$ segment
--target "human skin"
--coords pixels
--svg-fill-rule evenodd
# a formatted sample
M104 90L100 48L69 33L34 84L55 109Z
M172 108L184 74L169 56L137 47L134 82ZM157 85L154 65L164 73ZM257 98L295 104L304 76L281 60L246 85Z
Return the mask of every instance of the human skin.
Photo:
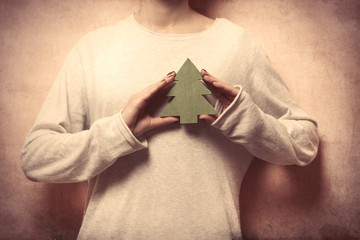
M172 82L176 74L175 72L171 72L165 77L161 80L155 83L150 85L138 93L131 96L129 100L122 113L122 117L129 128L135 136L140 136L145 132L152 129L170 124L178 121L178 119L174 117L169 117L163 118L157 117L155 118L150 116L146 109L149 103L154 96L162 89L168 84Z

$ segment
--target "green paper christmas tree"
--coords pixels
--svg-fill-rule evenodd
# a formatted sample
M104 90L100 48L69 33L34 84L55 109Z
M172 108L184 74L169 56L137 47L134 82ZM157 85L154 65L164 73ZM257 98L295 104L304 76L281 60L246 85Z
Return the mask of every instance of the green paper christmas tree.
M161 114L161 117L178 116L180 117L180 124L194 123L198 123L198 115L207 114L213 115L217 113L211 104L202 96L212 94L201 82L202 76L196 67L191 61L190 59L187 59L175 76L175 86L168 92L167 96L176 97L169 103Z

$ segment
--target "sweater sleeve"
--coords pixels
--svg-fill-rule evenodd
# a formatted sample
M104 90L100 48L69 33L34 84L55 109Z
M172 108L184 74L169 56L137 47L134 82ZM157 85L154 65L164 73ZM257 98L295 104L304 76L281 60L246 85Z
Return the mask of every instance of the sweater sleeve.
M303 166L308 164L316 157L319 142L316 121L310 117L296 104L286 86L278 74L274 71L268 58L262 49L256 43L249 47L252 57L246 75L246 84L243 86L235 86L239 88L238 94L230 106L221 113L219 117L212 125L220 130L233 141L244 146L252 155L271 163L286 165L295 164Z
M89 111L87 103L86 88L84 76L84 69L80 52L76 46L70 54L52 87L42 107L33 127L28 134L21 152L21 159L23 171L28 178L34 181L59 182L74 182L87 180L99 174L114 163L118 158L147 147L146 140L140 141L133 135L122 119L120 110L115 115L95 120L90 127L88 119Z

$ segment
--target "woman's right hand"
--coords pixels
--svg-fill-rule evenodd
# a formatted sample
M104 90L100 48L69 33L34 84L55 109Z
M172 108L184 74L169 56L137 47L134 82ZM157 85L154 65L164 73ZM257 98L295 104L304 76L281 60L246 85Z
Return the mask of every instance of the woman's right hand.
M173 71L160 81L153 84L144 89L140 92L131 96L127 104L122 112L122 117L124 121L135 136L137 137L150 130L159 127L167 125L171 123L177 122L180 120L175 117L164 117L166 118L158 117L151 117L147 111L147 107L154 96L162 89L167 85L173 81L176 73Z

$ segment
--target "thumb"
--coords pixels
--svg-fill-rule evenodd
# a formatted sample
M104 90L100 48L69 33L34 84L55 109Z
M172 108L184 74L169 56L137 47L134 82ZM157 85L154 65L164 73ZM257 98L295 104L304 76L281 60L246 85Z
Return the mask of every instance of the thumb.
M151 118L151 122L149 128L149 130L160 127L174 123L179 121L179 119L175 117L154 117L156 118Z
M218 115L201 115L200 114L199 119L204 120L208 123L211 124L218 118Z

